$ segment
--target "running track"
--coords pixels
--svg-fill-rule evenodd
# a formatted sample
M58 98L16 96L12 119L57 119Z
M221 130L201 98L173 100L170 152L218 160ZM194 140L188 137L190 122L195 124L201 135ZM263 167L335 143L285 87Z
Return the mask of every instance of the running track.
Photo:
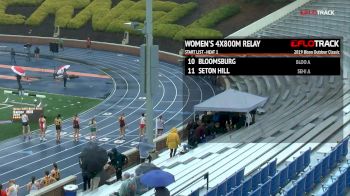
M138 141L138 122L141 113L145 111L145 101L139 98L145 96L140 92L139 73L140 67L138 57L102 51L88 51L83 49L65 48L65 50L58 55L51 61L59 61L63 59L68 59L72 61L86 62L96 66L112 77L113 85L110 96L97 106L79 115L81 120L82 127L81 131L82 137L89 135L89 130L87 126L87 121L95 116L98 123L98 138L110 138L110 140L105 142L98 141L98 144L107 150L115 146L113 142L118 135L118 124L116 119L122 112L126 114L126 120L128 127L126 134L126 141L122 144L117 146L118 150L123 151L133 148L134 142ZM20 195L25 195L25 184L29 182L31 176L42 177L44 170L51 170L51 166L53 162L57 162L61 171L61 176L78 175L78 183L81 189L82 180L78 163L78 156L88 141L83 139L78 143L73 143L71 138L67 135L71 135L71 119L63 122L63 132L67 132L60 145L56 145L54 131L48 133L48 141L40 143L37 136L29 142L23 142L21 137L14 138L0 143L0 183L5 185L9 179L15 179L21 188ZM181 67L161 62L159 72L159 92L154 98L154 108L155 116L162 115L166 121L166 129L176 126L180 126L188 118L192 111L194 105L218 93L219 89L204 79L199 77L185 77ZM8 64L10 57L7 55L0 55L0 64ZM23 46L14 44L4 43L0 44L15 48L18 51L23 50ZM46 46L40 46L41 54L45 54L50 55ZM54 126L49 126L47 130L54 130ZM112 115L102 115L106 113L111 113ZM25 57L17 57L17 61L20 59Z

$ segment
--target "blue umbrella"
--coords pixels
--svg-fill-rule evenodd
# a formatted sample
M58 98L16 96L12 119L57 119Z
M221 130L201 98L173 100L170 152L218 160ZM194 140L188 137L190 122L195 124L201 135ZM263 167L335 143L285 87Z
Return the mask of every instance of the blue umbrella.
M152 188L159 187L165 187L174 182L175 182L174 174L173 176L171 173L161 170L152 170L142 175L140 179L141 183L148 187Z

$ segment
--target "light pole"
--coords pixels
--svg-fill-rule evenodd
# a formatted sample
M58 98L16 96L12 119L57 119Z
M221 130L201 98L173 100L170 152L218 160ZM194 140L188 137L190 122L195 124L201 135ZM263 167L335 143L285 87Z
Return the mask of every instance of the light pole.
M153 44L153 32L152 34L153 29L152 8L152 0L146 0L146 18L142 32L144 33L146 39L146 43L140 46L141 72L141 81L143 93L147 94L146 95L146 136L148 143L154 144L153 143L154 134L153 130L154 126L153 119L153 102L152 97L156 91L157 84L158 78L158 72L157 70L159 61L158 52L158 46ZM130 27L135 30L139 24L137 22L129 22L125 25L131 26Z
M146 10L145 33L144 31L146 39L145 50L145 80L146 102L146 134L148 143L149 143L153 144L153 140L154 136L153 129L154 128L153 123L153 110L152 89L152 78L151 78L153 74L151 74L152 70L152 63L153 37L153 29L152 8L152 0L146 0Z

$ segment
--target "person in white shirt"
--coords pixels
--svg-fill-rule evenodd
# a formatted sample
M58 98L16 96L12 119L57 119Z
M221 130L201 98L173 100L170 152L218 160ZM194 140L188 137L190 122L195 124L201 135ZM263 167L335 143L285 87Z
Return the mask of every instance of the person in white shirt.
M23 135L23 139L25 142L27 135L28 137L29 141L31 139L31 135L29 123L29 119L27 113L26 115L26 111L23 111L25 112L21 115L22 127Z
M162 135L164 128L164 120L163 120L161 115L157 118L156 122L157 136L157 137L161 135Z
M145 132L146 124L145 114L143 112L140 119L140 131L139 135L142 137L143 136Z

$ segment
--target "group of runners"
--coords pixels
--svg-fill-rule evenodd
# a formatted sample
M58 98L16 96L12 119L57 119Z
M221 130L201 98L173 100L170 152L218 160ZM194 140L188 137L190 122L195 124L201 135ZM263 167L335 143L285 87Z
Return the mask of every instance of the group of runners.
M30 130L29 117L25 111L21 116L23 134L23 138L24 142L27 138L30 140L32 135ZM46 137L47 121L46 117L42 114L38 120L39 128L39 137L41 142L46 141ZM75 114L72 119L73 135L73 141L78 142L80 135L80 120L77 114ZM61 144L61 139L62 123L63 123L60 113L54 119L54 123L56 131L56 144ZM126 130L127 127L125 114L123 112L118 118L120 135L119 138L125 140ZM90 128L90 140L95 142L97 135L96 136L97 129L97 122L95 118L92 118L88 124ZM139 134L140 138L144 136L146 128L146 118L144 113L142 113L140 118L139 125ZM160 115L156 121L157 137L163 133L164 125L164 121Z

